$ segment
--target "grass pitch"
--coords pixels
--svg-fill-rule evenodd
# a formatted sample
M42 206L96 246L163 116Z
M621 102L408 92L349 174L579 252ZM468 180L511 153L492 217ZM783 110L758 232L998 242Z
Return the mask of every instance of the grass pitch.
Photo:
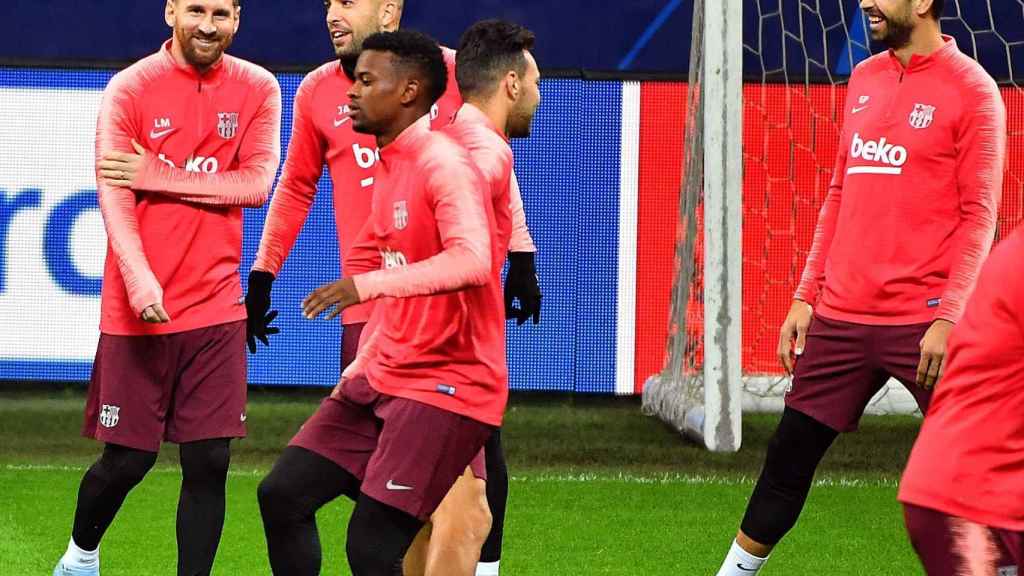
M503 437L512 476L502 571L509 576L612 575L714 575L735 532L778 417L769 415L745 415L743 451L734 455L712 454L684 443L669 428L641 415L636 400L583 397L513 395ZM766 575L913 575L922 573L903 530L900 508L895 500L896 482L919 423L911 417L866 418L859 433L841 437L824 462L802 518L762 572ZM81 390L0 391L0 576L48 575L67 544L79 480L86 467L99 455L99 444L78 437L83 401ZM235 443L228 489L228 511L214 575L259 575L270 574L255 495L258 483L290 436L313 410L324 391L287 393L254 391L250 396L248 439ZM103 576L174 575L176 559L174 521L179 481L176 446L165 445L155 470L131 493L100 548ZM349 574L344 557L345 526L352 506L343 499L325 508L318 517L324 551L324 574Z

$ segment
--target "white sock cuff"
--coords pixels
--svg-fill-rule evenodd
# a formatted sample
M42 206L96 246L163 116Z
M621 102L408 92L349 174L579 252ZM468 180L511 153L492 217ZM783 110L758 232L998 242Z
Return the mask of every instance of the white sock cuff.
M98 565L99 550L98 546L95 550L90 551L84 550L77 545L72 537L71 538L66 552L63 558L64 562L73 566L82 567L88 567Z
M768 556L762 558L754 555L748 552L741 547L735 539L730 550L735 556L746 563L753 564L759 567L768 559Z
M499 567L500 561L496 561L492 562L480 562L478 563L475 575L478 576L499 576Z

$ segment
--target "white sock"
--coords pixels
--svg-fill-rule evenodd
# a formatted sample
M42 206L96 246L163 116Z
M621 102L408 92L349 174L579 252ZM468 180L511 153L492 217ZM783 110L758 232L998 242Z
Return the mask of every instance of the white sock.
M741 548L735 539L722 566L716 576L753 576L757 574L768 558L762 558L752 555Z
M499 567L500 561L495 561L493 562L479 562L476 571L475 576L499 576Z
M99 553L98 549L91 551L85 551L78 547L72 538L69 543L67 550L61 560L65 566L81 568L89 568L98 566L99 560Z

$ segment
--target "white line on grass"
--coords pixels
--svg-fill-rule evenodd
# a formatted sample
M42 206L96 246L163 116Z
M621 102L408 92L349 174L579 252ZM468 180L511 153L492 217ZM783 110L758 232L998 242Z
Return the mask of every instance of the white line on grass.
M673 473L642 475L619 473L582 473L556 474L543 473L534 475L512 475L509 479L516 482L533 483L580 483L603 482L649 485L669 484L690 485L750 486L754 484L755 479L747 476L699 475ZM897 480L882 478L866 479L835 477L825 477L815 481L815 486L826 487L880 487L893 488L897 486ZM6 464L3 469L8 471L51 472L55 471L74 472L84 472L86 466L36 465ZM230 470L228 476L247 477L263 477L267 470ZM180 468L172 466L162 466L152 470L157 473L180 473Z

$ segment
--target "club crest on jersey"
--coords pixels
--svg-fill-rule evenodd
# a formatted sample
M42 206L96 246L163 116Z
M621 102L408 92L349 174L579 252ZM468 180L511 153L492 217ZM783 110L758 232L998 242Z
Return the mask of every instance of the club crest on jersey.
M932 124L934 114L936 107L918 103L915 106L909 117L909 122L912 127L916 129L923 129L928 127Z
M235 137L238 127L238 113L222 113L218 113L218 134L224 139L231 139Z
M396 230L404 230L408 224L408 218L409 216L406 201L399 201L394 203L394 226Z
M99 417L100 424L106 428L112 428L116 426L119 420L119 407L112 405L103 405Z

